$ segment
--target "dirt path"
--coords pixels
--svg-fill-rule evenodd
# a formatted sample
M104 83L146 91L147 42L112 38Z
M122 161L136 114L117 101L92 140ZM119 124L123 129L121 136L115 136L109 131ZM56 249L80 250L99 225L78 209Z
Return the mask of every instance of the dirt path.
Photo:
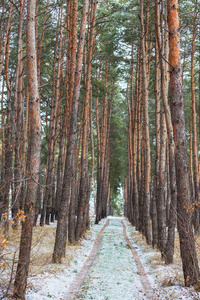
M141 235L134 232L134 229L126 219L122 218L116 218L110 217L106 220L102 220L98 225L93 225L85 238L81 240L80 245L68 247L66 257L63 261L63 264L51 264L51 262L43 264L42 269L38 271L38 263L37 266L37 273L32 273L32 275L28 280L28 286L26 296L26 300L47 300L50 298L54 300L90 299L99 300L142 300L146 299L157 300L170 300L168 299L181 300L186 299L195 300L200 299L200 294L193 287L187 288L182 285L184 281L183 277L181 263L179 266L180 259L176 256L176 263L172 265L165 265L160 260L160 253L148 246L141 239ZM42 254L46 258L52 255L51 249L45 244L46 248L42 248ZM47 238L52 240L53 234Z
M100 231L95 241L91 252L88 258L80 272L79 272L77 276L70 286L70 288L68 292L67 298L65 299L70 300L76 299L76 295L78 292L88 272L92 266L97 255L98 251L100 247L102 237L102 233L103 233L106 227L109 223L109 219L108 219L105 224Z
M126 227L123 221L122 222L123 227L123 231L125 238L125 239L128 245L129 245L132 252L133 257L137 267L138 274L140 277L141 282L144 290L146 293L147 299L149 299L151 298L151 294L152 288L145 270L143 265L136 250L132 244L131 243L127 235L126 228Z
M150 299L149 292L152 289L144 268L136 251L130 242L127 235L125 226L121 218L111 218L108 225L108 220L99 233L91 253L83 268L71 286L68 296L67 295L66 300L77 299L113 300Z

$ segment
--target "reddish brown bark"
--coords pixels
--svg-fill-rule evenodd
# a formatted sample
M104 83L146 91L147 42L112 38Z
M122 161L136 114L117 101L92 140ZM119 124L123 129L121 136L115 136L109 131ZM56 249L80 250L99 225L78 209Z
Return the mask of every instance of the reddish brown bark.
M165 203L166 191L166 154L167 134L165 116L164 111L162 106L160 122L160 149L159 170L159 182L158 187L157 208L157 213L158 235L158 246L163 256L164 250L165 252L166 240L166 207Z
M14 124L13 129L15 136L14 144L15 149L15 153L14 176L14 190L12 202L12 214L14 218L17 214L18 210L20 207L19 199L22 205L24 199L20 199L22 195L21 196L19 192L22 186L22 167L21 158L22 144L23 122L23 106L24 102L23 95L23 40L22 36L23 32L23 19L25 6L25 2L22 0L20 2L19 24L18 31L18 50L17 63L16 74L14 108Z
M40 90L41 80L41 60L42 50L44 39L45 32L46 28L47 17L49 9L49 0L47 0L46 5L45 13L43 21L41 36L40 37L40 41L38 46L37 57L37 68L38 78L39 88Z
M53 69L52 72L52 84L51 105L51 109L49 127L49 131L47 132L48 150L47 168L46 175L46 187L44 195L43 203L43 207L41 213L40 225L42 226L46 223L47 224L49 224L50 215L52 200L52 190L53 192L52 186L52 182L53 180L52 175L54 159L54 149L55 142L57 138L56 137L55 131L58 114L59 109L58 104L58 98L56 99L56 69L57 55L58 47L59 25L59 20L58 23L56 34L56 41L54 51ZM58 72L60 73L60 63L59 61L58 68ZM59 75L58 80L60 80L60 74L57 74ZM47 116L46 118L46 123L47 121Z
M130 79L129 77L127 84L127 90L126 94L128 110L128 137L127 141L128 153L128 198L131 203L130 204L130 208L131 208L129 212L129 220L134 226L134 215L132 199L133 191L133 183L132 185L133 179L133 152L132 145L133 147L132 134L132 116L131 105L129 99L129 89Z
M198 171L198 151L197 142L198 144L197 137L197 130L196 111L195 96L194 67L195 46L196 26L197 13L195 9L194 18L193 30L192 43L191 64L191 92L192 112L192 123L193 143L193 160L194 174L193 178L194 184L194 192L195 212L195 225L194 223L195 231L198 232L199 230L199 192Z
M173 129L171 118L171 113L168 102L168 64L165 62L168 61L168 38L166 29L164 32L160 30L162 23L162 17L163 13L160 13L160 6L157 0L155 5L156 11L156 38L158 45L160 65L161 79L161 90L162 102L164 109L167 129L169 146L169 162L170 184L171 200L170 205L168 230L167 245L166 243L165 255L164 255L166 263L173 263L174 243L174 239L176 220L177 195L176 182L175 159L175 149ZM165 27L167 27L167 20L165 20Z
M136 228L137 230L138 228L139 206L138 203L138 184L137 175L138 177L137 170L137 152L139 151L139 147L137 138L139 126L138 122L139 102L140 95L139 94L139 78L140 74L139 73L140 63L140 59L139 55L140 51L140 47L138 47L137 60L136 75L135 90L135 94L134 98L135 102L134 112L133 131L132 145L133 153L133 193L132 197L134 214L134 220Z
M158 203L158 189L159 181L158 174L159 176L160 156L160 93L159 84L160 78L159 65L159 61L158 42L156 38L155 41L155 123L156 129L155 127L156 133L155 131L156 139L156 157L155 164L154 185L154 193L152 199L152 213L151 211L152 217L152 246L154 247L156 246L158 242L157 223L157 214L156 203Z
M84 102L84 118L83 125L82 140L81 163L80 186L78 205L77 225L76 228L76 240L78 240L81 235L85 230L86 224L84 221L86 216L86 212L88 204L88 190L89 186L88 169L88 144L89 122L89 111L91 92L91 80L92 58L94 49L95 39L95 29L96 15L97 1L91 1L90 24L88 49L86 83L85 95Z
M95 211L96 209L96 216L97 214L97 209L99 210L101 209L97 206L100 206L100 203L97 202L101 200L97 200L100 199L100 186L101 170L100 168L101 164L100 157L101 145L100 128L99 111L99 99L100 98L96 97L96 119L97 137L97 193L96 206ZM97 75L98 83L100 80L100 68ZM98 93L99 91L99 87L97 91ZM100 67L101 67L101 61L100 63Z
M92 160L91 165L92 163L91 168L91 174L92 186L93 190L92 188L94 203L94 209L96 206L96 197L95 182L94 171L95 159L95 155L94 151L95 151L93 135L92 117L92 111L93 107L92 102L92 94L91 92L90 103L90 134L91 146Z
M141 47L142 59L143 59L142 63L143 85L143 96L144 118L144 130L143 132L145 136L145 175L144 180L145 178L144 193L143 213L144 223L144 233L148 244L151 243L150 222L150 192L151 170L151 164L150 147L149 128L148 105L148 86L147 69L146 60L145 39L145 35L143 17L143 0L141 0L140 3L140 11L141 33Z
M72 102L71 109L70 130L68 138L67 151L66 156L65 169L63 181L63 185L61 201L59 213L58 223L56 233L56 238L54 248L53 258L53 262L61 263L61 259L65 254L66 234L67 236L66 227L67 219L71 193L70 191L71 185L75 176L75 167L74 163L75 151L76 133L77 127L78 99L79 101L80 84L82 68L83 56L83 52L85 40L85 34L87 18L88 8L88 0L84 0L83 4L82 21L81 19L80 34L77 55L77 61L75 77L73 97Z
M1 206L1 213L8 214L9 200L10 187L12 176L12 157L13 153L12 132L12 127L13 123L12 114L11 100L12 86L10 83L9 72L9 54L11 35L12 24L13 14L13 3L10 8L5 42L6 42L2 58L3 58L5 52L5 80L7 92L7 104L6 111L5 134L5 156L3 160L5 165L2 165L1 189L1 200L0 198ZM5 218L6 222L5 223L5 231L9 230L8 229L8 221L7 223L8 218ZM0 67L2 68L3 63Z
M185 128L184 105L182 83L182 76L180 56L180 29L178 7L178 0L167 0L169 35L169 50L170 76L172 111L172 120L174 133L175 145L176 172L177 192L177 207L178 219L177 217L180 243L180 247L185 283L186 286L195 284L199 278L199 268L197 258L193 233L191 223L191 212L189 209L191 205L191 196L190 192L187 159L186 131Z
M99 137L98 141L99 145L98 144L99 150L98 159L98 163L97 184L97 195L96 218L95 223L97 224L104 217L103 203L105 199L104 198L104 192L103 187L104 189L105 171L106 147L108 124L108 95L107 91L108 85L108 61L106 61L105 72L105 85L106 91L105 93L103 106L102 108L101 125L99 129ZM97 110L97 105L96 108Z
M27 52L28 83L29 95L30 99L29 104L29 124L30 128L29 133L29 144L28 157L27 172L29 177L27 185L27 191L25 203L25 212L26 218L22 225L22 229L18 264L17 269L14 286L14 296L21 299L25 299L25 292L29 267L31 249L32 235L32 231L34 223L35 213L35 207L37 194L37 190L39 175L41 134L40 105L38 87L38 85L36 55L35 32L35 16L36 0L29 0L27 10L27 30L26 34Z
M58 132L58 116L60 109L60 93L61 71L61 56L62 52L63 30L63 9L61 9L60 20L60 25L59 46L57 64L57 78L55 84L55 97L56 98L52 97L51 104L51 114L49 134L49 148L48 162L46 190L45 199L46 197L46 206L47 204L45 223L49 225L50 219L50 213L51 215L51 220L54 221L55 205L55 188L54 184L55 180L55 160L56 148Z

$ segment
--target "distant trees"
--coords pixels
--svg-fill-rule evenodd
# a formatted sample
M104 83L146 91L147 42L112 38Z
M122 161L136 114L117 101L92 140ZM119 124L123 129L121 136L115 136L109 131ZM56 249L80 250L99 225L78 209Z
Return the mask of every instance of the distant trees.
M96 101L96 105L97 131L97 141L98 145L97 152L98 159L97 168L97 193L96 204L97 202L96 209L96 218L95 223L98 223L101 219L107 217L108 190L109 192L109 163L108 159L109 151L109 144L110 126L110 122L111 106L108 102L108 84L109 70L108 61L106 61L105 68L105 90L106 88L101 114L101 122L99 125L98 97Z
M149 9L149 0L146 1L146 11L143 7L143 1L140 0L140 9L141 38L138 50L140 54L136 69L135 84L135 95L138 96L138 86L143 92L141 101L140 118L136 119L135 111L131 113L128 106L129 116L129 121L137 122L137 127L132 125L132 133L128 135L128 145L134 144L128 151L129 165L126 189L126 196L127 215L132 224L144 234L148 243L152 240L153 247L157 246L161 252L162 256L166 263L173 263L175 228L177 221L180 243L181 255L183 263L183 269L185 281L185 285L195 284L199 277L199 269L196 256L192 225L199 234L199 215L198 211L199 201L199 181L195 178L199 177L198 173L197 152L196 111L194 63L195 51L195 37L197 17L197 6L194 2L194 11L193 28L191 28L191 90L192 112L192 138L190 160L191 171L190 182L188 171L186 128L184 116L184 110L182 76L180 57L180 35L178 5L178 1L155 1L155 11ZM155 88L155 124L150 130L147 113L152 112L152 104L146 107L144 95L148 95L145 90L153 81ZM148 73L150 60L146 60L150 57L152 37L148 32L149 17L155 20L153 44L154 43L155 62L153 70L155 77ZM148 220L148 201L146 202L144 186L150 182L151 205L150 210L152 229L148 236L145 225ZM155 130L155 140L152 135L151 148L155 150L148 164L148 148L146 143L148 135L148 129L151 132ZM135 164L139 165L136 177L139 185L134 184L136 180L131 175ZM139 151L136 164L131 155L136 147ZM148 177L148 166L153 160L155 163ZM134 208L137 197L139 205L139 212ZM134 137L136 133L140 134L137 143ZM194 200L192 204L191 195L194 189ZM134 105L138 109L137 96ZM138 64L140 68L140 74L138 77ZM170 88L168 93L169 79L170 73ZM142 130L138 131L140 124L142 124ZM146 228L150 228L150 223Z

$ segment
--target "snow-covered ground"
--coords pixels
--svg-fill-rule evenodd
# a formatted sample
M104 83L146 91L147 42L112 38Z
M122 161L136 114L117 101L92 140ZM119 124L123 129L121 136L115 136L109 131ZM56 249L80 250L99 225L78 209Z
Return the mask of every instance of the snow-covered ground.
M161 260L161 256L159 251L147 245L144 239L140 233L135 231L135 227L131 226L129 222L125 221L129 239L136 250L145 269L152 286L151 299L154 300L164 300L175 299L186 300L184 299L193 300L200 300L200 293L195 290L194 287L188 288L184 287L184 281L182 269L181 259L177 250L174 256L174 264L170 265L165 265L165 263Z
M98 300L111 299L119 300L140 299L146 299L138 273L136 265L133 259L130 247L126 242L123 233L123 229L121 221L121 218L111 218L109 225L105 229L101 246L95 262L83 284L80 294L77 298L80 299L94 299Z
M195 300L200 299L200 293L196 292L194 288L184 288L181 261L178 254L175 255L175 264L167 266L161 261L159 252L146 245L144 238L123 218L109 217L110 221L103 233L99 251L92 266L84 280L83 284L78 293L74 299L117 300L137 300L150 299L154 300L181 299L188 299ZM55 223L42 229L38 227L35 230L35 236L33 244L32 261L30 268L30 275L28 279L28 284L26 296L26 300L45 300L49 299L60 300L69 300L69 289L89 257L98 234L106 222L106 220L102 220L98 225L92 225L90 229L82 240L76 246L67 246L66 253L66 257L61 265L51 263L51 259L55 235ZM136 251L147 275L151 290L146 292L144 285L141 281L141 275L136 266L131 248L125 239L123 231L122 220L126 226L126 230L129 240Z
M131 243L136 250L139 256L147 275L152 289L151 294L151 299L155 300L160 299L191 299L195 300L200 299L200 293L196 292L193 288L184 288L183 283L182 267L179 260L175 259L176 264L167 266L160 259L160 253L146 244L139 233L123 218L110 217L110 222L102 235L102 241L100 249L95 261L86 278L79 293L74 299L116 300L147 299L144 292L131 251L124 238L122 225L121 221L123 220L126 226L128 237ZM49 265L49 272L47 271L41 275L34 276L29 279L29 286L26 298L28 300L63 299L67 299L68 290L71 284L80 271L88 257L92 249L96 236L105 223L104 219L97 225L92 225L90 232L86 236L86 238L81 240L80 247L73 249L75 250L73 258L70 263L64 261L64 265L56 265L56 270L52 273L52 267L54 271L55 265ZM70 249L68 255L70 255L72 249Z
M42 300L53 299L57 300L66 299L67 292L71 284L76 276L83 266L87 259L90 253L97 235L104 224L105 224L106 220L102 220L98 225L92 225L91 230L87 233L85 238L83 238L77 246L73 246L67 247L66 254L66 259L63 259L63 263L61 265L57 264L49 264L49 266L43 274L35 276L33 273L31 278L30 276L28 283L28 287L26 295L26 300Z

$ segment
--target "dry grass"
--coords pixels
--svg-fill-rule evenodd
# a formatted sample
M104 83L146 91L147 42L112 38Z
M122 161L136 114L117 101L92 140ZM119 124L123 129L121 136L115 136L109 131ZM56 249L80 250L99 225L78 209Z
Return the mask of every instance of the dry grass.
M30 276L36 276L39 274L43 274L46 272L53 274L64 271L62 270L70 265L76 256L77 251L82 247L77 243L73 245L67 245L66 252L66 256L63 260L63 265L55 264L51 263L56 231L56 226L46 226L42 227L38 226L33 229L33 237L30 268ZM152 253L152 247L147 244L145 239L140 232L133 231L131 235L134 237L135 241L143 250L148 256L148 261L154 270L159 282L163 286L169 286L177 284L183 285L182 267L180 254L178 232L175 236L175 247L174 264L170 268L170 276L166 278L162 276L162 268L167 268L167 267L161 257L159 250L155 249ZM17 230L13 231L10 229L8 237L8 244L6 248L0 250L0 289L6 289L11 276L14 278L17 263L21 230L20 225ZM199 261L200 263L200 236L195 236L196 248ZM88 230L85 236L88 240L92 234L92 231ZM0 236L3 234L0 228ZM14 267L12 272L12 266Z
M65 268L70 265L76 255L77 250L80 249L81 246L77 243L73 245L67 245L66 250L66 256L67 257L63 258L62 264L52 264L52 256L54 245L56 230L56 226L46 226L42 227L38 226L33 229L33 237L31 255L31 260L29 270L29 276L36 276L39 274L43 274L46 272L53 274L60 272ZM10 279L12 276L12 282L14 279L18 257L21 232L21 226L19 226L17 230L13 231L10 227L8 237L8 244L6 248L0 250L0 290L6 290ZM86 235L88 238L90 235L90 231ZM0 231L0 236L4 233ZM12 284L11 287L12 290Z
M151 252L151 255L148 256L148 261L154 271L155 275L161 286L171 286L176 284L183 285L183 280L182 267L180 253L179 242L178 233L176 233L175 238L175 248L174 261L173 265L170 266L170 272L169 277L163 277L163 268L168 267L167 265L166 267L164 260L162 259L160 251L156 248L152 251L152 247L146 243L146 241L143 235L139 232L132 232L131 235L135 240L137 244L141 246L142 250L146 253Z
M154 249L151 256L148 257L148 261L153 269L155 270L155 274L157 278L161 285L162 286L169 286L178 285L176 284L183 286L184 284L183 274L182 269L182 263L180 254L179 237L177 232L176 231L175 238L174 261L173 265L170 266L170 272L169 277L164 277L163 279L162 272L163 268L167 267L161 256L161 254L159 250L158 249ZM144 252L147 252L152 251L152 247L147 244L145 239L143 235L139 232L135 231L131 233L131 235L135 240L138 245L140 245ZM197 254L199 262L200 264L200 235L195 235L195 241ZM200 287L196 287L196 291L200 290Z

